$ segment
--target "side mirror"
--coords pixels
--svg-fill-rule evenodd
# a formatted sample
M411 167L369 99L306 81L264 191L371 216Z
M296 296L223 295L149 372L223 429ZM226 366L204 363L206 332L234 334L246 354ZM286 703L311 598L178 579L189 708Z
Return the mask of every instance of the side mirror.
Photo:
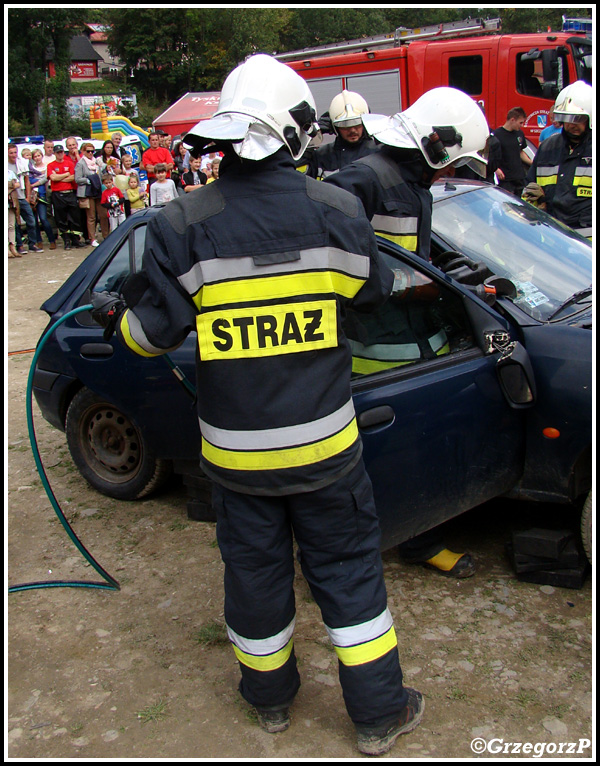
M556 85L558 78L558 54L556 49L546 49L541 52L542 66L543 79L546 84L551 82Z
M535 383L532 366L527 351L520 343L511 344L510 349L498 359L496 368L501 389L510 406L515 409L521 409L531 407L535 402Z

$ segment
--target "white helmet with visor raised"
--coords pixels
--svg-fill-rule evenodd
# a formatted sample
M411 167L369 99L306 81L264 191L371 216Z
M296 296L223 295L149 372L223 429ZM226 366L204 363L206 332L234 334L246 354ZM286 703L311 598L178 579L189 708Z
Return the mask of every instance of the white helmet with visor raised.
M389 118L378 115L367 115L363 117L363 122L368 133L379 142L394 147L419 150L430 167L437 170L450 166L468 165L484 178L486 173L488 146L490 131L484 114L480 106L464 92L450 87L439 87L426 92L413 105Z
M253 55L230 73L224 83L217 111L212 118L201 121L185 135L184 143L194 155L199 153L211 142L229 142L240 157L252 160L262 160L277 151L285 145L294 159L299 159L311 141L318 142L321 136L316 117L316 108L313 96L305 80L289 67L264 54Z

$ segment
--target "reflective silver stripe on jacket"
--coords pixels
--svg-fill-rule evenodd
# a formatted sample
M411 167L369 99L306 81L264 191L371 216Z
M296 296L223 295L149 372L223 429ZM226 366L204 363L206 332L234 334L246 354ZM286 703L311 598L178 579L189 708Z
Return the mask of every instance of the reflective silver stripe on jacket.
M416 235L418 232L418 217L404 217L400 218L391 216L377 214L373 216L371 223L375 231L382 231L396 235Z
M332 269L357 278L367 279L369 275L370 263L368 256L351 253L337 248L325 247L300 250L300 259L282 263L271 264L267 266L256 266L252 257L230 258L217 258L196 263L188 272L178 277L178 281L190 295L195 295L203 285L230 280L260 276L266 276L315 270Z
M227 450L250 450L255 451L267 449L283 449L319 441L339 432L356 417L352 398L343 407L329 415L311 422L280 428L248 431L228 430L215 427L199 419L202 436L214 446Z
M559 173L559 164L554 166L537 166L536 174L538 177L555 176Z
M127 329L131 338L142 350L151 355L161 355L177 348L177 346L165 349L157 347L151 343L148 339L138 318L131 308L123 315L122 322L126 322Z

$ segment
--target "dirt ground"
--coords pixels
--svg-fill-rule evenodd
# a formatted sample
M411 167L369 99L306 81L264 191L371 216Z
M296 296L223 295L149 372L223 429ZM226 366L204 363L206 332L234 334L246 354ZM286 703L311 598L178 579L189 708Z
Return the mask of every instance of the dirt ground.
M33 408L41 455L58 500L84 546L120 584L120 591L66 587L23 590L7 595L5 658L7 663L5 755L11 759L294 759L357 759L353 728L345 712L337 677L337 662L306 584L298 570L295 644L303 683L293 707L291 729L276 735L265 734L237 690L238 666L223 633L222 567L213 524L188 520L183 487L175 482L159 495L135 504L113 500L91 490L73 467L63 434L51 428ZM517 581L503 549L514 527L568 525L563 509L497 501L481 507L448 525L447 536L454 549L471 550L479 567L476 575L467 581L451 581L429 571L401 563L393 550L383 554L390 607L394 617L405 681L425 694L426 708L422 726L396 743L388 759L517 758L524 752L519 743L548 758L593 759L592 578L579 590ZM6 587L47 580L101 580L69 539L49 503L36 470L28 439L25 411L26 383L35 345L48 319L39 309L89 251L47 251L7 262L8 317L5 402L7 524Z

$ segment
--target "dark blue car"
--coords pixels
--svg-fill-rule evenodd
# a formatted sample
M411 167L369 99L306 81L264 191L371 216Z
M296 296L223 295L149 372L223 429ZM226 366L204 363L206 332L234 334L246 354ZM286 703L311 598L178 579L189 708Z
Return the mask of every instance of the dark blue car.
M366 465L372 479L386 549L492 498L502 496L570 504L581 515L584 545L591 556L592 386L592 250L589 242L529 205L493 186L455 180L434 185L432 264L380 238L381 255L397 274L394 295L376 315L346 317L354 358L353 388ZM134 500L154 491L172 472L182 475L190 493L190 507L201 508L209 485L198 467L200 436L193 400L196 337L191 337L168 359L135 357L115 339L106 340L87 310L71 317L50 337L38 359L33 391L45 419L66 433L69 449L80 472L94 488L112 497ZM134 214L101 244L43 306L52 323L71 310L89 303L92 291L119 291L128 275L141 268L146 226L156 209Z

